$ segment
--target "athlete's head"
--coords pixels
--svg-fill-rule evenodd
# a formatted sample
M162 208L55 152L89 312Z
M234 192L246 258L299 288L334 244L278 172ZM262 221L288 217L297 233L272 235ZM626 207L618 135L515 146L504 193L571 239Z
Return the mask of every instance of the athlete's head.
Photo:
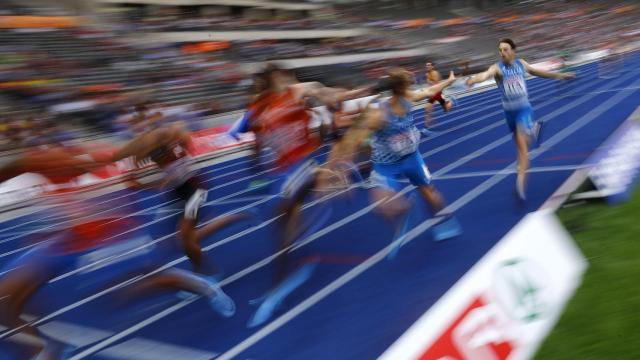
M413 82L413 74L410 72L402 68L394 68L388 71L388 84L394 96L404 96L409 89Z
M506 63L509 63L515 59L516 53L515 54L516 49L516 45L514 41L508 38L505 38L499 41L499 51L502 61Z
M295 82L295 77L291 71L277 64L273 63L270 63L265 66L264 73L266 84L267 90L278 92L282 91Z
M435 64L432 62L427 62L426 65L426 69L428 72L434 70L435 68Z
M258 95L262 93L266 90L267 86L267 82L265 73L264 72L261 72L254 74L252 80L252 85L250 89L251 96L252 95Z

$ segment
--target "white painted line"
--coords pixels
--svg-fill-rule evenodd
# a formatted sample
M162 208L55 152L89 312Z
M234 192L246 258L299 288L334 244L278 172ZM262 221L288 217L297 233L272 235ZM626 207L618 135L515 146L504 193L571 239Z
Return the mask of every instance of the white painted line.
M135 332L139 329L144 328L147 324L152 323L188 305L199 298L194 295L166 309L151 317L140 322L126 330L104 340L69 358L69 360L77 360L93 354L124 338L130 334Z
M502 110L496 111L486 115L486 109L481 109L474 112L461 114L456 117L442 122L437 125L442 125L473 114L485 112L484 116L479 118L440 132L433 136L421 140L421 143L430 140L443 136L449 133L463 128L467 126L481 121L491 117L491 116L501 114ZM210 190L217 190L236 183L253 178L257 176L268 174L271 170L265 170L260 172L211 188ZM431 150L423 155L436 153L471 138L468 134L464 139L459 139L438 149ZM115 208L120 208L159 196L170 191L169 190L148 196L142 199L139 199L129 204L120 206ZM476 134L480 134L503 124L503 121L499 121L491 125L476 132ZM24 234L7 239L0 240L0 243L14 240L24 236ZM64 221L44 228L42 229L46 229L54 227L69 221ZM215 168L201 173L205 174L219 170ZM422 107L415 106L414 111L422 109ZM544 106L552 101L551 100L539 105ZM208 182L217 178L215 177L204 181ZM318 155L319 156L325 155L327 151ZM10 255L20 251L15 251L8 254ZM126 194L117 198L129 196ZM25 250L31 247L29 247L17 250ZM235 172L244 171L243 168ZM136 215L141 214L141 212L137 212ZM498 103L491 105L500 105ZM101 201L99 204L105 203ZM249 162L249 159L244 162ZM103 211L98 213L105 213ZM32 221L39 221L37 219ZM114 209L108 209L110 211Z
M175 360L179 359L198 360L209 360L216 357L218 353L200 350L188 347L174 345L146 339L137 338L133 338L122 343L101 351L96 354L96 356L109 359L120 360Z
M244 351L281 327L355 278L382 260L399 244L407 244L434 224L434 219L428 219L408 232L405 236L399 238L357 266L329 284L249 337L221 355L218 359L223 360L231 359L239 355ZM540 150L531 155L534 158L561 141L611 108L628 96L617 94L597 107L582 118L567 127L544 143ZM474 199L507 177L507 174L496 174L448 206L445 211L454 212ZM515 162L504 169L506 170L515 166ZM639 80L633 84L640 84Z
M503 143L505 138L508 140L511 136L506 136L502 139L499 139L488 146L485 146L483 149L479 150L481 155L484 152L496 147ZM182 256L182 258L175 260L155 271L152 273L155 273L163 268L170 267L183 261L187 258ZM451 165L449 168L455 167L454 164L460 164L472 159L468 156L464 158ZM65 312L75 307L81 305L80 303L75 303L77 304L73 304L65 310ZM210 249L219 245L222 241L207 248L202 249L206 251ZM258 228L266 226L267 221L261 225L253 228ZM448 170L443 169L438 173L442 173ZM277 218L275 218L271 220L270 219L269 223L273 222ZM83 300L82 303L89 302ZM2 335L0 335L0 338L2 338ZM574 101L572 104L576 102ZM147 274L147 276L149 275L151 274ZM478 151L475 152L478 153ZM247 229L250 230L252 229ZM91 297L94 298L96 297Z

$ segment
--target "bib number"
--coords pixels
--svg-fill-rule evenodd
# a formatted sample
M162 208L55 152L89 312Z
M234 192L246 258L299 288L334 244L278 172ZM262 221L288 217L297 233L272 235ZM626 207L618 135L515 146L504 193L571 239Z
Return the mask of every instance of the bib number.
M416 131L410 131L410 132L399 134L394 136L389 139L390 146L393 151L399 154L404 155L414 152L417 148L419 136Z
M525 88L524 80L519 78L508 78L505 82L504 86L507 97L512 98L518 98L522 97L527 96L526 86Z

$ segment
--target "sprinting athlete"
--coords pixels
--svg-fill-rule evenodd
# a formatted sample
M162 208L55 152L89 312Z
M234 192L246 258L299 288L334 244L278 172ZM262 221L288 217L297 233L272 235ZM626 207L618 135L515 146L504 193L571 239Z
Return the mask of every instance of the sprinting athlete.
M438 102L445 113L451 110L454 105L451 100L445 100L443 96L442 91L441 91L430 97L425 105L425 127L430 126L432 121L433 103ZM440 73L436 70L435 65L431 62L426 62L426 82L428 86L433 86L438 84L442 79Z
M247 218L247 214L235 214L224 217L197 230L199 209L207 200L207 191L192 166L192 160L189 152L191 147L189 134L178 125L174 124L153 130L138 137L127 144L114 154L112 158L113 162L133 156L137 165L147 159L155 163L163 172L163 177L157 186L162 189L171 189L171 193L174 197L183 201L185 205L183 218L180 222L178 234L185 252L197 273L204 273L201 247L200 242L203 238L234 222Z
M516 56L516 45L513 40L506 38L499 41L500 61L493 65L486 71L470 78L465 82L468 86L494 78L501 93L506 122L514 136L518 153L516 191L521 200L526 200L527 171L529 167L528 149L532 141L540 142L543 123L533 121L533 110L529 100L525 77L525 73L540 77L560 79L570 79L575 77L575 73L558 73L535 68Z
M110 209L119 209L111 204L99 207L90 199L74 197L73 193L64 192L56 197L54 210L60 217L57 225L48 227L47 233L38 234L43 240L35 244L27 251L5 265L0 278L0 322L8 327L10 332L28 334L38 340L36 352L38 359L66 359L70 354L71 348L40 333L38 329L21 318L26 304L48 281L67 271L75 270L81 257L99 251L118 242L116 234L122 230L132 228L122 215L115 213ZM0 182L28 173L35 173L43 176L56 185L68 184L78 176L101 167L106 163L94 161L79 149L72 150L62 147L52 146L45 150L29 151L15 156L2 164L0 168ZM208 297L213 308L222 316L229 317L235 313L235 304L217 285L204 277L199 277L176 268L150 276L136 284L136 289L145 292L152 289L168 289L183 290Z
M260 111L261 107L266 106L266 104L263 100L266 95L266 82L264 73L260 72L253 75L253 85L250 90L249 97L250 100L246 111L241 118L236 121L229 130L228 134L237 140L240 140L240 134L251 132L256 136L253 145L253 152L250 159L251 160L250 169L255 173L259 173L263 170L261 165L262 145L261 128L256 126L253 114ZM251 187L267 182L265 179L253 180Z
M269 63L265 72L267 89L261 104L253 114L255 123L260 129L264 146L271 148L276 158L273 176L277 181L278 191L283 198L278 207L278 213L282 214L277 225L277 249L278 255L274 261L275 270L273 286L263 298L257 311L247 324L250 328L266 322L284 298L310 277L309 267L297 267L288 260L286 249L305 234L324 224L330 215L330 209L324 206L305 228L301 208L305 199L312 191L319 188L318 179L319 167L313 156L321 144L321 138L310 130L311 113L305 100L309 98L314 98L324 105L362 94L361 89L353 92L338 89L328 88L317 82L300 83L292 72Z
M331 156L331 161L342 160L350 160L351 154L357 153L359 147L367 140L371 145L373 168L371 179L374 188L372 192L374 201L384 200L379 210L388 218L394 219L403 214L407 215L411 210L410 204L396 193L402 188L399 180L408 179L410 183L417 187L417 191L433 212L441 220L433 229L433 236L436 242L460 235L462 230L454 215L443 213L445 203L441 195L432 184L430 174L418 149L420 136L419 131L413 123L411 109L414 102L433 96L452 84L456 80L452 72L448 79L428 88L414 91L410 89L413 79L409 72L399 67L390 71L388 77L388 85L392 94L391 98L380 101L377 108L367 109L365 118L348 131L341 145ZM397 234L403 236L403 230Z

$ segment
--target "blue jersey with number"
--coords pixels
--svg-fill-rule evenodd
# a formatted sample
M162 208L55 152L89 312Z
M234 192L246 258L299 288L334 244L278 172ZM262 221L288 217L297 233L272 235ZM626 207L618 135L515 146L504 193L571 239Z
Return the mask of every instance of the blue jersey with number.
M496 83L501 92L503 105L506 110L517 110L531 106L529 100L525 77L525 69L521 61L515 58L512 64L506 64L502 62L497 63L498 66L503 76L496 77Z
M419 143L420 135L419 131L413 123L413 116L411 112L412 103L405 99L401 99L401 103L404 111L404 115L400 116L394 113L388 100L380 103L380 109L384 117L386 125L374 134L371 140L372 152L372 161L375 163L393 163L398 161L417 150Z

